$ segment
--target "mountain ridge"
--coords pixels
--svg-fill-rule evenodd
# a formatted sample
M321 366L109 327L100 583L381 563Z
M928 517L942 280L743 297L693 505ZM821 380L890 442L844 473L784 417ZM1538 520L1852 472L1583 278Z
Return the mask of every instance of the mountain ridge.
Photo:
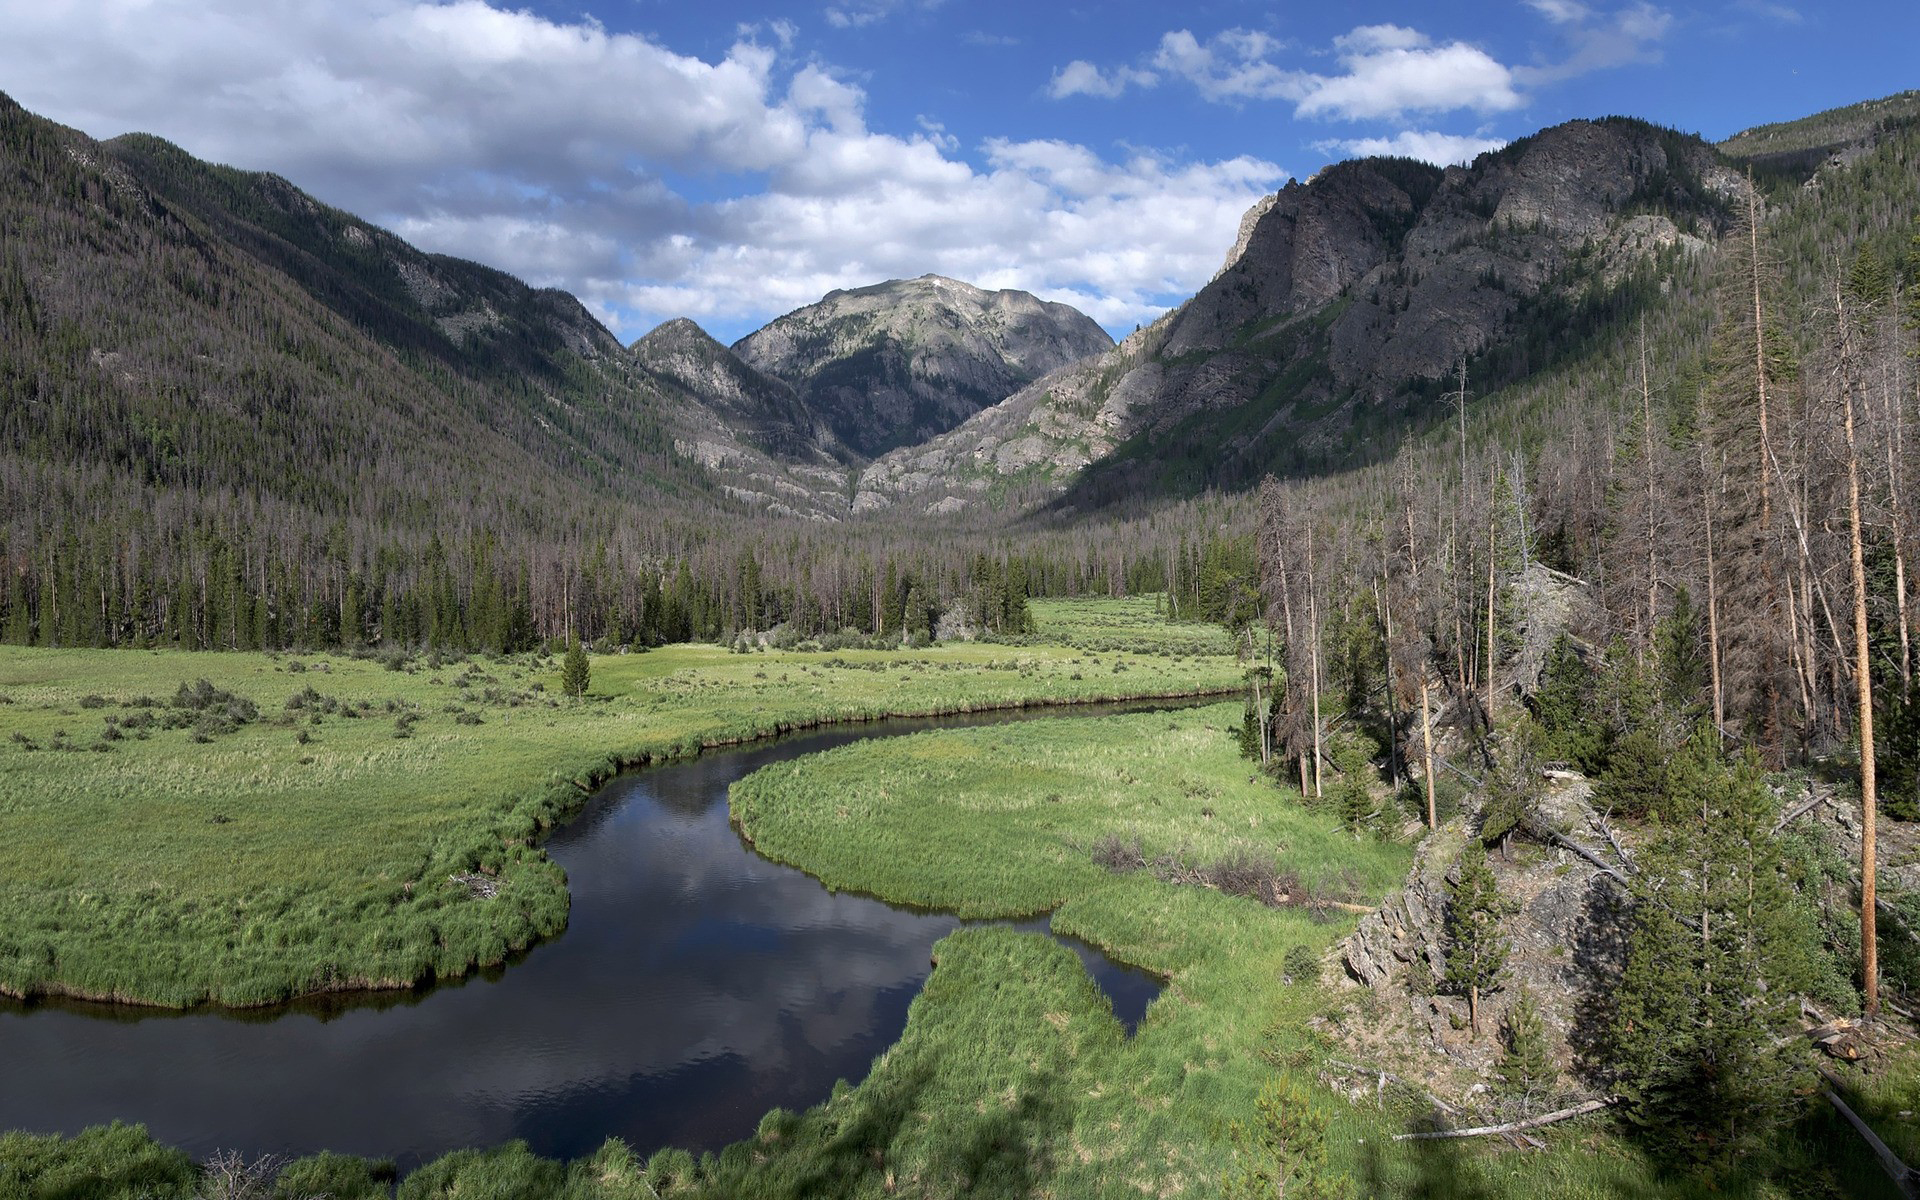
M847 448L863 459L935 436L1054 369L1111 346L1111 339L1089 318L1068 306L1012 289L991 291L936 274L833 291L818 301L777 318L733 344L732 351L755 369L786 382Z
M1550 356L1561 333L1628 292L1638 297L1667 255L1696 253L1727 220L1729 203L1745 186L1704 141L1629 118L1567 122L1445 171L1401 158L1342 162L1255 204L1225 265L1191 300L1098 358L1065 367L929 444L886 455L862 473L854 510L959 510L1018 501L1095 508L1138 494L1245 488L1264 473L1352 462L1376 437L1429 407L1457 363L1503 354L1516 331Z

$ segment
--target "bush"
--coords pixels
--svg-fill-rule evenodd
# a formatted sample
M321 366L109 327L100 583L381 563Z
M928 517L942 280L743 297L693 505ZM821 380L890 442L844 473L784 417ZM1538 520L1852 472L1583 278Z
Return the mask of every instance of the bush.
M1296 984L1311 984L1319 982L1320 964L1316 955L1306 945L1296 944L1287 951L1284 960L1285 973L1289 981Z

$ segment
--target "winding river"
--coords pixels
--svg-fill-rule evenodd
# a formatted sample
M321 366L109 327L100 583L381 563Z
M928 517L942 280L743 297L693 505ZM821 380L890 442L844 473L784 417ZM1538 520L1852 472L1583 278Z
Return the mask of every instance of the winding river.
M846 743L931 729L1035 717L1030 713L887 722L800 735L628 773L608 782L546 846L568 873L573 900L568 930L507 967L476 978L412 992L320 998L272 1010L164 1012L65 1002L0 1003L0 1128L67 1133L116 1119L145 1123L156 1138L202 1158L219 1149L298 1156L323 1149L397 1160L403 1170L452 1149L523 1138L541 1155L574 1158L616 1135L644 1154L664 1145L711 1150L750 1134L770 1107L803 1108L825 1099L835 1079L862 1079L874 1057L900 1037L909 1004L929 974L931 945L962 923L952 915L906 910L864 896L830 892L813 877L757 857L727 824L727 786L757 768ZM1130 1029L1159 990L1156 980L1069 940Z

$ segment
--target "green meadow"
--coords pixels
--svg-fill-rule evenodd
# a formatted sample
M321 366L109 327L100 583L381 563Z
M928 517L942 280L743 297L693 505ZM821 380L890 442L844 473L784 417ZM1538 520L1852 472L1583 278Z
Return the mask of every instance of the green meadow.
M538 843L596 784L620 768L827 722L1204 692L1234 687L1241 668L1203 635L1153 637L1152 597L1105 603L1096 617L1051 604L1042 618L1043 645L957 644L922 649L746 652L693 644L594 657L588 697L561 699L557 656L511 660L0 648L0 935L0 993L77 995L170 1006L263 1004L322 989L399 986L493 964L566 923L565 880ZM1105 633L1098 652L1066 644L1130 611L1147 617L1131 640Z
M831 886L984 915L1054 909L1054 926L1163 976L1165 989L1130 1038L1072 952L1049 938L999 927L964 928L935 945L936 968L912 1005L903 1037L869 1071L805 1112L770 1111L752 1137L701 1159L671 1148L646 1156L616 1141L571 1164L537 1158L520 1143L448 1154L391 1184L391 1167L327 1154L290 1164L261 1196L625 1200L838 1197L1211 1197L1271 1158L1250 1131L1263 1089L1287 1082L1325 1119L1323 1191L1291 1186L1285 1196L1415 1196L1469 1200L1739 1196L1772 1197L1886 1195L1876 1167L1823 1118L1796 1131L1805 1174L1718 1191L1655 1168L1603 1117L1535 1131L1544 1148L1391 1140L1426 1110L1424 1100L1394 1086L1350 1100L1324 1090L1326 1061L1345 1053L1326 1018L1338 1004L1331 950L1357 918L1328 901L1372 902L1403 877L1409 847L1344 831L1293 793L1255 777L1235 746L1238 704L950 730L851 745L764 769L734 786L733 815L762 851L813 872ZM210 1192L186 1157L118 1125L68 1138L0 1135L0 1196L181 1199ZM1285 888L1278 908L1193 881L1220 864L1266 863ZM1886 1091L1878 1106L1907 1104L1905 1092Z

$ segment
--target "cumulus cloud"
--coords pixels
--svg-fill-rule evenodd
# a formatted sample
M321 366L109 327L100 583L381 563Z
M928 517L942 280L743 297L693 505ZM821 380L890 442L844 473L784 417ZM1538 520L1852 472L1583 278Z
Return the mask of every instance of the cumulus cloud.
M748 27L716 62L682 54L647 38L467 0L342 0L327 6L280 0L150 0L106 6L41 5L12 12L0 50L0 80L26 106L103 137L136 128L162 133L207 159L280 172L328 201L388 225L422 247L467 256L576 293L625 336L683 313L739 326L812 301L831 289L931 271L1073 299L1114 327L1154 315L1204 282L1233 238L1241 211L1286 178L1279 166L1249 157L1197 163L1139 153L1118 162L1067 142L991 142L970 163L935 119L898 134L869 128L864 91L818 62L796 67L781 50L796 34L788 24ZM836 11L883 16L898 5L847 3Z
M1316 143L1316 148L1329 153L1341 153L1349 157L1395 156L1418 159L1439 166L1469 163L1481 153L1498 149L1507 144L1505 140L1471 135L1456 135L1427 130L1403 130L1389 137L1372 137L1334 140Z
M1283 70L1270 61L1270 56L1281 47L1275 39L1255 31L1231 28L1201 44L1190 31L1182 30L1164 34L1152 61L1158 68L1189 81L1205 99L1216 102L1235 102L1253 99L1298 99L1303 94L1309 77L1300 72Z
M991 288L1016 287L1074 304L1102 323L1117 328L1156 316L1210 277L1246 207L1285 177L1274 164L1247 157L1212 164L1181 164L1147 153L1115 164L1072 142L999 140L988 144L986 168L978 171L955 163L943 173L931 156L915 167L876 172L871 186L826 193L795 180L718 206L719 227L697 271L680 283L610 281L591 298L609 308L724 316L736 310L739 295L763 295L781 312L811 302L835 286L934 271ZM860 153L883 159L889 151L868 148Z
M1520 107L1525 100L1514 88L1514 75L1480 48L1458 41L1435 45L1417 31L1394 25L1362 26L1335 41L1345 74L1315 77L1295 110L1301 116L1329 116L1347 119L1395 118L1409 112L1436 112L1469 109L1482 113L1506 111Z
M1524 104L1511 71L1484 51L1460 40L1437 45L1418 30L1390 24L1361 26L1334 40L1333 50L1343 72L1325 74L1284 66L1275 59L1287 45L1260 31L1231 28L1202 41L1188 29L1166 33L1144 66L1103 67L1077 59L1055 73L1049 93L1056 97L1079 94L1116 98L1133 85L1147 86L1164 76L1184 80L1208 101L1226 104L1278 100L1294 103L1297 117L1352 120L1396 118L1408 113L1471 110L1482 113L1509 111Z

